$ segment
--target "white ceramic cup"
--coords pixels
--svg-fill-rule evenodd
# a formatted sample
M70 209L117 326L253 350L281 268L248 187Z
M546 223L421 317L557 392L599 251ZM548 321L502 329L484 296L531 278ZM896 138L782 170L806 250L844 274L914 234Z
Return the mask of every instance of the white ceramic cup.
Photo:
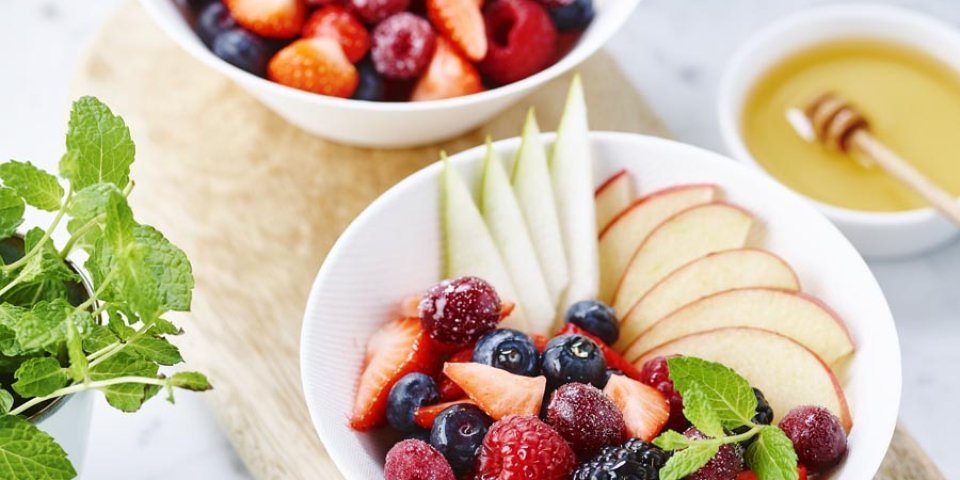
M403 147L427 144L450 138L475 128L545 83L574 68L597 51L617 32L641 0L595 0L596 17L580 38L575 47L555 64L536 74L520 81L469 96L426 102L372 102L323 96L281 85L245 72L216 57L200 40L172 0L140 0L143 6L161 28L183 48L200 61L231 79L283 118L313 134L347 144L370 147Z
M593 132L591 138L597 183L623 168L633 173L640 194L679 184L712 183L721 187L725 199L752 212L763 226L763 239L757 244L783 257L796 271L805 290L829 304L846 322L858 350L839 375L853 416L848 456L831 477L835 480L862 480L872 478L884 457L895 427L901 390L900 352L894 321L877 282L857 251L829 221L794 193L754 171L711 152L667 140L625 133ZM435 163L410 176L379 197L348 227L329 253L316 278L306 308L301 340L301 368L303 387L313 424L333 461L348 480L382 478L382 461L394 438L384 430L368 433L355 433L347 425L367 341L376 330L398 314L401 300L422 293L440 279L442 245L439 214L439 176L443 167ZM449 158L472 186L478 183L485 149L480 146ZM517 137L492 144L502 158L512 158L520 141ZM544 135L545 142L551 143L554 135Z
M817 8L790 16L767 27L745 42L728 65L719 92L718 118L723 139L729 154L734 158L766 173L751 155L741 136L741 111L747 95L756 81L774 64L796 52L820 43L841 39L875 39L900 44L928 54L960 72L960 32L951 26L933 18L896 7L857 4ZM901 257L920 253L942 244L954 237L960 230L930 207L900 212L866 212L834 206L806 197L822 212L837 225L863 255L874 257ZM945 152L945 160L950 161L950 152Z

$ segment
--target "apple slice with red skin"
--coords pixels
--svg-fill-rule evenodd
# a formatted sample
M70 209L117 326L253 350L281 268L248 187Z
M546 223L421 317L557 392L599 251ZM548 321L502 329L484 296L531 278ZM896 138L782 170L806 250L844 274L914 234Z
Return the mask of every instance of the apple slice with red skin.
M597 222L597 232L601 231L617 216L628 207L635 197L635 188L633 178L628 171L624 169L618 172L606 180L595 192L595 202Z

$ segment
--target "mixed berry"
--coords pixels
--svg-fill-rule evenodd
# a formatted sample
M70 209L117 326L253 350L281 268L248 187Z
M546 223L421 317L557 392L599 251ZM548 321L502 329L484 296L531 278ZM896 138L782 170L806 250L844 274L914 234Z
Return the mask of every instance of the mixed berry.
M594 480L622 479L655 480L674 453L654 445L652 441L669 428L692 440L710 439L684 418L683 403L671 380L667 358L655 357L636 369L609 346L616 341L616 318L607 305L594 301L572 304L565 317L567 323L551 340L497 326L510 310L486 281L469 276L438 283L413 305L407 305L401 318L384 326L368 343L366 366L360 380L351 426L363 432L387 424L404 438L387 453L384 472L386 480L441 479L506 479L521 478ZM821 472L837 464L846 452L846 433L839 419L821 407L800 407L788 413L778 424L795 446L800 478L806 478L806 471ZM749 441L724 443L710 460L684 478L695 480L740 480L757 478L744 463ZM752 389L758 405L751 424L758 428L772 424L775 414L761 391Z
M555 63L594 17L592 0L202 0L188 2L194 12L194 29L201 40L217 56L240 69L290 87L324 95L370 101L423 101L464 96L524 79Z

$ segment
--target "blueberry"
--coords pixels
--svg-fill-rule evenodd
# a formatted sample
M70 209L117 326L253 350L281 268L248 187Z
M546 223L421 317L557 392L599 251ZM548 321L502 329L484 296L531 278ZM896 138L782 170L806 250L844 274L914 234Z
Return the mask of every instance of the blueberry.
M471 471L475 464L477 456L487 431L494 421L475 405L465 404L456 404L442 411L436 418L430 434L430 444L440 452L447 460L457 475L462 476Z
M359 84L352 98L359 100L376 101L383 100L385 88L383 79L376 70L371 61L368 58L357 65L359 76Z
M584 300L576 303L569 307L565 317L565 322L574 324L609 345L615 344L619 336L619 322L613 309L602 302L594 300Z
M489 365L518 375L535 376L539 374L540 355L529 336L519 331L510 329L501 329L488 333L479 339L473 353L473 362Z
M575 0L567 6L549 9L549 13L558 31L564 32L573 31L577 31L585 29L593 19L595 14L592 0Z
M214 54L230 64L255 75L264 76L270 56L270 49L263 40L254 34L239 28L220 33L215 39L212 48Z
M548 381L548 388L555 388L563 384L574 382L591 384L599 388L603 387L606 379L606 362L602 352L597 344L592 340L581 335L568 334L556 337L549 342L543 354L542 363L542 372Z
M414 432L419 428L413 419L416 411L420 406L433 404L439 401L440 397L435 380L427 375L420 373L410 373L399 379L389 392L387 410L387 419L391 426L402 432Z
M207 47L212 47L216 38L221 34L237 27L237 23L228 10L221 2L218 1L201 8L197 17L196 28L196 33Z

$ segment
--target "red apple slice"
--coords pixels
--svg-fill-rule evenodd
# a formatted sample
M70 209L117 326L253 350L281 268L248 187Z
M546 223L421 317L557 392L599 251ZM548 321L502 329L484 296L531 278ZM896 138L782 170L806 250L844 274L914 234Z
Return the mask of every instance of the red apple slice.
M625 170L620 170L604 182L595 192L595 203L597 222L597 231L601 231L634 200L635 194L634 182L632 176Z

